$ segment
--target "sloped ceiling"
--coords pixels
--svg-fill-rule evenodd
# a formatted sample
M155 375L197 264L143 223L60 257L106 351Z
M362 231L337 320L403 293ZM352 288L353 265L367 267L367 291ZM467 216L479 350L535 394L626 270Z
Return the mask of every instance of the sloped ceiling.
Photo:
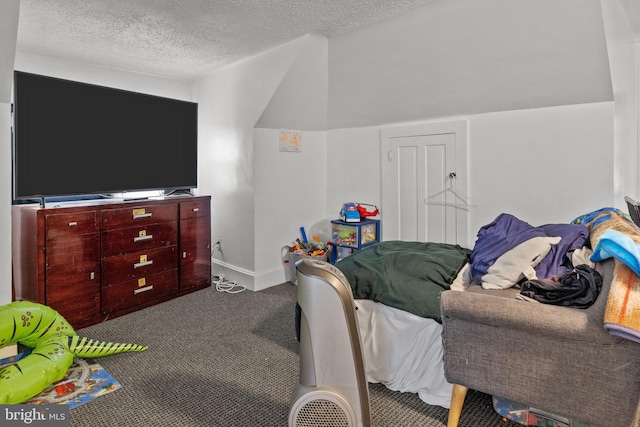
M334 128L371 125L429 118L592 102L611 101L613 97L601 10L599 0L482 0L447 0L433 3L426 7L386 20L381 23L331 38L329 46L329 127Z
M207 0L21 0L17 51L191 80L223 66L308 34L317 34L328 38L328 63L327 128L337 128L504 110L612 100L611 82L599 0L396 0L331 0L320 2L309 0L231 0L223 2ZM285 80L281 93L276 92L268 117L272 122L276 104L284 105L284 89L304 84L304 78L291 74ZM629 17L632 28L640 28L640 13L635 13L635 0L619 0ZM306 65L298 59L294 72L305 70Z
M326 130L328 126L327 119L328 75L327 65L328 61L328 44L326 38L318 36L306 36L304 46L297 54L292 65L285 76L254 127L276 129L282 128L306 130Z
M7 0L2 3L20 3L20 17L17 49L23 52L182 78L193 78L202 73L285 43L307 34L319 34L330 38L432 3L445 3L441 7L458 7L450 0L228 0ZM502 15L501 8L512 11L516 21L527 20L527 3L537 3L529 0L505 0L496 6L495 2L478 2L486 13ZM640 2L636 0L602 0L620 2L636 35L640 38ZM581 15L581 2L568 1L575 15ZM564 9L562 0L558 6ZM549 13L555 10L555 3Z
M18 50L22 52L181 78L193 79L212 70L293 40L308 34L319 34L328 37L358 28L429 3L435 0L324 0L134 0L21 0L20 23L18 37Z

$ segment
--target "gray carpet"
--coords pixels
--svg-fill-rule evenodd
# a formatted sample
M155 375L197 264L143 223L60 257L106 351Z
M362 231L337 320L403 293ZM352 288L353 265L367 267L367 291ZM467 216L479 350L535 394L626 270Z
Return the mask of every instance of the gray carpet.
M256 293L247 291L237 294L219 293L213 287L77 331L81 335L102 340L143 344L150 347L146 352L121 354L95 359L121 384L122 388L71 410L71 426L195 426L254 427L287 425L290 397L298 375L298 354L299 344L295 338L294 318L295 286L287 283ZM445 427L448 410L439 407L427 405L414 394L394 392L379 384L370 384L370 396L373 425L380 426ZM474 427L513 427L519 424L504 421L492 408L490 395L469 391L459 426Z

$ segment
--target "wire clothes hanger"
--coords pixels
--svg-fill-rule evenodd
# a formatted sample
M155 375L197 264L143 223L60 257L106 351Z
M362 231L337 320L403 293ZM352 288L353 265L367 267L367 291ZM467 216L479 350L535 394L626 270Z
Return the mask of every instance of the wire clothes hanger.
M457 178L456 172L451 172L448 177L449 181L449 187L428 197L423 202L428 205L433 205L448 206L462 209L467 208L476 207L478 204L469 197L460 192L455 189L455 181ZM447 193L451 193L454 198L454 202L446 201L446 197ZM444 195L445 201L434 200L436 197Z

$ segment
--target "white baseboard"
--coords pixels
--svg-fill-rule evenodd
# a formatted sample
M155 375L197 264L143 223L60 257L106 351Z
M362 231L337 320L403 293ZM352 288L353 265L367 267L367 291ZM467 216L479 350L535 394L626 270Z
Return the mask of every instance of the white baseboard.
M258 275L251 271L229 264L217 259L212 259L212 274L222 274L226 280L230 280L235 282L240 285L244 285L249 290L254 291L258 291L284 283L284 271L280 268Z
M217 259L212 259L212 274L222 274L225 280L233 281L238 284L244 286L249 290L255 291L255 274L251 271L229 264Z
M281 284L285 282L284 273L283 268L278 268L280 269L273 270L269 272L258 275L255 278L255 287L256 291L265 289Z

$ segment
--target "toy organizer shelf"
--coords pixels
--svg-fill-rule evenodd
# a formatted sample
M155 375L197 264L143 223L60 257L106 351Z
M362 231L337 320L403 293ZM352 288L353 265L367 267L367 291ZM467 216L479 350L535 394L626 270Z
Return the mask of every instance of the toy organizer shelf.
M357 222L346 222L339 220L331 220L332 234L332 242L333 248L331 252L331 263L335 264L337 262L345 256L377 243L380 241L380 220L368 219Z

